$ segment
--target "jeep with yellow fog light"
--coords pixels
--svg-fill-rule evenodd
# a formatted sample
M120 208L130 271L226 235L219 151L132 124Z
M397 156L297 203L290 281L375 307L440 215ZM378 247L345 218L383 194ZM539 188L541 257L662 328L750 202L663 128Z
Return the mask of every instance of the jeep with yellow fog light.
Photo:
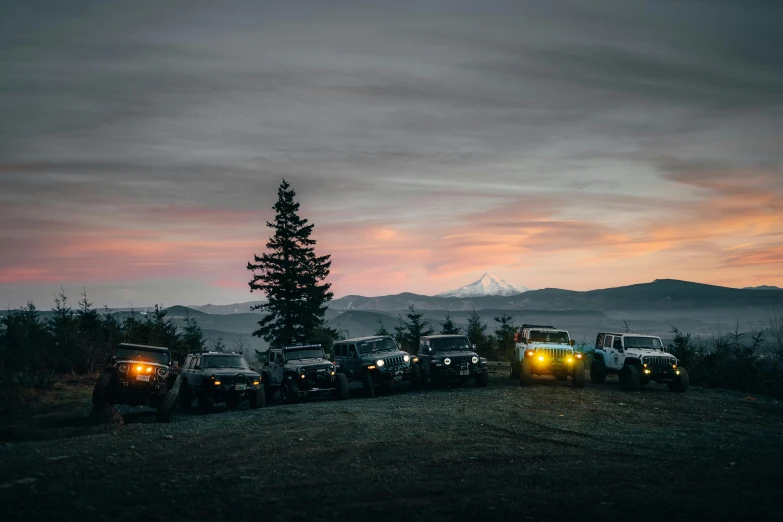
M335 364L326 358L323 347L319 344L289 346L269 349L267 359L262 370L268 401L272 400L276 392L280 391L282 400L290 404L296 403L303 397L326 395L338 400L347 399L349 394L348 379L346 375L338 372Z
M421 382L423 386L428 380L432 386L438 388L450 383L463 383L469 380L474 380L477 387L486 387L488 383L488 369L486 359L478 355L475 351L475 347L465 335L431 335L420 338L417 356L421 370Z
M533 384L533 375L553 375L558 380L572 379L572 387L581 388L585 385L585 371L584 354L574 349L574 342L567 331L547 325L533 325L525 324L515 335L515 346L512 352L510 374L511 378L518 378L521 386L527 386Z
M93 389L92 402L96 408L118 405L128 405L133 407L141 405L157 408L156 417L159 422L169 422L172 414L177 407L179 388L179 370L173 365L169 348L125 343L120 343L114 353L106 355L107 363Z
M649 382L666 383L669 390L684 393L689 385L689 376L687 370L680 367L675 356L667 352L660 338L656 336L631 333L601 332L597 334L594 357L590 370L591 380L598 384L604 383L607 375L618 374L621 388L628 391L635 391Z
M224 402L227 409L237 409L241 401L247 401L251 409L263 407L266 403L265 386L261 374L251 369L246 359L241 353L231 352L202 351L192 353L187 356L182 368L180 390L180 404L185 410L191 407L193 399L197 399L200 413L207 413L211 411L215 403Z
M337 372L347 376L349 383L356 382L361 382L365 397L374 397L376 388L387 391L395 385L407 383L414 387L418 387L420 383L420 368L417 363L419 358L399 349L392 336L383 336L363 337L336 341L333 347L334 361L337 366Z

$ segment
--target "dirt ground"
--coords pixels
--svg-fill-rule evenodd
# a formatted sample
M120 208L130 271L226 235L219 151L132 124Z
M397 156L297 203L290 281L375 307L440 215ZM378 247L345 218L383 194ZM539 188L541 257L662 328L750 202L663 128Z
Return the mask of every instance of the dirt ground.
M94 426L87 421L88 403L82 411L49 415L2 426L0 449L0 503L3 520L168 520L253 521L532 520L746 520L780 520L779 490L783 482L783 408L780 403L736 393L695 388L681 395L653 385L637 393L622 392L615 383L576 390L563 382L545 380L523 389L507 378L493 374L488 388L463 387L415 392L401 390L369 400L356 395L345 401L313 400L297 405L277 404L258 410L223 411L207 415L180 411L170 424L155 424L151 412L130 412L124 425Z

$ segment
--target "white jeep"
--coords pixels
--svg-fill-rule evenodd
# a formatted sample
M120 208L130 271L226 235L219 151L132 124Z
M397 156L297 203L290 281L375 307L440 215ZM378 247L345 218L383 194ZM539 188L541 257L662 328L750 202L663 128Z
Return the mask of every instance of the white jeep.
M583 388L585 380L584 354L574 349L574 341L571 340L568 332L551 326L529 325L522 325L521 331L515 334L515 345L511 358L510 378L519 379L520 385L525 386L532 384L532 375L554 375L557 380L565 380L570 376L572 380L572 387Z
M591 381L598 384L604 383L607 374L618 374L621 388L628 391L636 390L651 381L667 384L670 391L685 392L689 384L688 372L679 366L676 358L665 350L663 343L659 337L632 333L600 332L597 336L594 357L590 370Z

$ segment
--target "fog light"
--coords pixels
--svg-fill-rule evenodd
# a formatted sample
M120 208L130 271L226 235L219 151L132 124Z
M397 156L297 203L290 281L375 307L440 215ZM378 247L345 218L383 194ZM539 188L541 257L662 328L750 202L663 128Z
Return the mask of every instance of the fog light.
M645 374L649 374L652 372L648 369L645 369L644 372Z
M680 375L680 371L678 370L675 371L676 375Z
M569 364L574 362L573 361L573 360L570 356L568 359L567 357L567 361Z
M257 386L258 384L259 386L259 381L253 381L253 385Z
M335 374L334 370L333 372L332 370L331 375L334 376Z
M528 350L527 355L532 357L534 354L534 352L533 351L529 351Z
M221 381L216 380L215 382L214 380L214 385L220 385L221 383Z
M301 377L301 379L305 379L305 375L303 374L299 377Z
M677 365L675 364L671 366L673 367L671 368L676 369L677 367Z
M143 367L139 365L139 366L136 367L136 370L137 372L141 372L143 369Z
M543 362L545 359L545 357L543 356L539 356L538 359L539 361Z

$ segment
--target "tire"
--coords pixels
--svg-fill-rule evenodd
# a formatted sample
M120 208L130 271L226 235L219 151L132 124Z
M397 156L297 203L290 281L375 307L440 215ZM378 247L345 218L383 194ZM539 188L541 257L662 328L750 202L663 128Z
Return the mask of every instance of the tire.
M261 384L259 388L251 393L248 397L248 404L251 409L257 409L266 406L266 392L265 385Z
M203 392L198 398L198 406L200 413L204 414L211 413L213 409L214 403L214 397L210 394Z
M92 402L95 406L112 405L114 401L114 389L116 381L116 376L112 373L102 373L95 385L92 396Z
M527 356L521 360L520 377L520 382L519 380L521 386L528 386L532 384L532 369L530 364L530 360Z
M482 388L486 387L488 384L488 374L486 373L479 373L481 374L477 374L475 378L476 386Z
M262 380L265 396L265 402L269 403L273 402L276 391L271 384L271 380L268 373L264 373L262 376Z
M281 397L286 403L290 404L294 404L298 403L299 399L299 391L297 382L293 379L289 378L282 384L281 389Z
M444 382L443 375L437 370L432 370L430 376L431 386L436 389L444 388Z
M590 377L592 382L596 384L602 384L605 382L607 374L606 367L603 359L594 359L591 364L590 369Z
M641 381L639 367L632 365L624 365L620 372L619 379L621 388L626 391L635 391L639 389L641 385Z
M187 410L191 408L192 402L192 396L190 391L187 386L187 382L183 380L180 387L179 396L179 404L182 409Z
M160 423L166 423L170 422L171 417L179 401L179 396L181 387L180 380L178 376L173 384L158 407L156 413L156 420Z
M685 393L689 385L689 376L686 370L680 367L680 379L677 381L667 383L667 386L670 391L681 393Z
M510 360L510 379L519 379L520 373L520 361L516 361L512 360L511 362Z
M411 379L410 383L412 388L417 389L422 389L422 377L421 368L418 364L414 364L411 368Z
M349 394L349 382L346 374L341 373L336 373L336 388L333 392L333 399L338 400L344 400L348 398Z
M365 371L362 375L363 390L365 397L371 398L375 397L375 390L374 385L370 371Z
M577 359L573 370L572 381L572 388L584 388L586 379L585 374L584 359Z

